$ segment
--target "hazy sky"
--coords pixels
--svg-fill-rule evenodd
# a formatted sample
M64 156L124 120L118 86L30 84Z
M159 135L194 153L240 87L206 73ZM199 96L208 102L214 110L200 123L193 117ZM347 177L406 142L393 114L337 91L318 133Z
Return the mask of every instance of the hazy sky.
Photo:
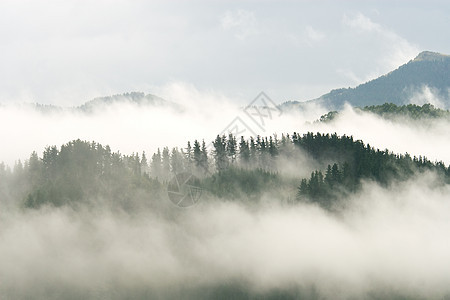
M289 100L305 100L317 97L333 88L353 86L390 71L413 58L423 49L450 54L450 3L446 1L114 1L1 0L0 5L0 103L23 102L35 102L65 105L78 105L94 97L133 91L155 93L165 87L180 83L208 93L213 93L241 101L249 101L261 91L265 91L277 102Z

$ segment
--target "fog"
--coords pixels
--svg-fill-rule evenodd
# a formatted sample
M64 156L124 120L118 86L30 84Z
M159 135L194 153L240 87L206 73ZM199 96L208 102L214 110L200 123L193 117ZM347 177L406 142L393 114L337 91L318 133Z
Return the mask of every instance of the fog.
M283 205L273 199L257 207L210 199L190 209L163 214L153 210L142 210L138 213L114 212L104 208L74 211L67 208L48 208L26 211L2 211L0 215L0 292L4 298L32 298L36 299L81 298L117 299L122 298L210 298L212 293L236 291L253 295L265 295L275 291L284 291L282 295L340 299L352 297L359 298L404 296L415 298L441 298L450 294L450 245L448 241L450 226L450 186L437 186L434 174L426 174L388 189L369 182L365 183L361 192L350 199L340 213L332 214L311 204Z
M81 207L76 210L67 207L30 210L3 207L0 213L0 294L6 298L61 299L79 298L112 299L132 298L193 299L224 297L292 297L345 299L350 298L441 298L450 296L450 245L448 241L450 226L450 186L442 184L433 173L424 173L406 182L381 187L372 182L364 182L361 191L347 199L334 214L310 203L287 204L280 199L266 196L256 205L206 198L197 205L188 209L175 208L168 199L160 199L159 203L133 212L126 212L98 202L96 207ZM387 120L369 113L357 112L348 106L332 123L314 123L327 109L315 106L304 112L274 112L260 127L231 99L212 93L177 87L164 96L180 105L176 107L145 107L124 103L103 107L91 113L84 113L67 110L45 114L26 106L4 106L0 108L0 137L4 146L0 148L0 159L12 165L16 159L26 159L34 149L40 154L47 145L59 145L77 138L96 141L127 154L144 151L151 153L159 147L185 147L187 140L204 139L207 143L228 128L231 122L238 116L242 122L237 131L247 136L253 133L262 135L314 131L352 135L377 148L423 156L450 164L448 120ZM306 175L314 166L301 154L297 159L305 164L296 175ZM291 168L284 171L291 175L296 172ZM144 205L149 199L139 199Z
M164 146L173 147L186 147L187 141L204 140L208 145L219 134L228 134L229 129L238 136L243 135L247 137L259 134L265 136L277 133L291 133L303 125L305 121L312 121L327 111L321 108L312 108L307 112L281 117L279 111L272 111L271 119L264 117L265 123L261 125L254 122L243 110L245 106L236 104L236 99L230 99L218 93L198 90L185 84L175 84L159 88L158 92L165 98L178 106L141 106L130 103L122 102L98 108L91 113L84 113L67 109L48 113L42 113L27 105L0 106L0 138L6 147L0 147L0 160L10 165L19 159L25 160L33 150L40 154L46 146L55 145L59 146L73 139L93 140L104 145L109 144L113 150L119 150L125 154L145 151L152 154ZM258 117L254 116L255 120L260 121Z
M450 120L446 119L431 119L415 120L398 118L393 120L387 120L379 116L369 113L355 112L351 107L347 107L333 122L317 124L314 128L308 127L309 130L324 132L353 135L355 139L360 139L374 147L382 150L387 149L396 153L406 153L417 156L425 156L432 161L443 161L446 165L450 164L450 152L448 151L450 144L450 136L447 129L450 128Z
M11 166L19 159L27 159L33 150L40 155L46 146L55 145L59 146L73 139L79 139L98 142L126 154L145 151L150 154L165 146L172 147L186 147L187 140L204 139L208 145L218 134L231 132L238 136L267 135L298 132L304 133L308 131L334 133L351 135L377 148L388 149L397 153L408 153L415 156L424 155L432 161L437 160L450 164L450 153L446 149L450 147L449 120L387 120L369 113L356 113L351 107L347 107L334 122L326 123L313 122L329 111L325 108L313 105L303 112L289 111L281 112L275 107L276 101L268 102L270 111L262 109L258 111L247 108L248 115L243 111L247 106L237 105L238 101L213 91L199 91L194 87L181 84L173 84L158 89L159 94L178 106L142 106L122 102L98 108L91 113L69 110L42 113L26 105L0 106L0 138L4 147L0 147L0 160ZM256 101L252 105L261 105L264 103ZM252 98L246 103L251 104Z

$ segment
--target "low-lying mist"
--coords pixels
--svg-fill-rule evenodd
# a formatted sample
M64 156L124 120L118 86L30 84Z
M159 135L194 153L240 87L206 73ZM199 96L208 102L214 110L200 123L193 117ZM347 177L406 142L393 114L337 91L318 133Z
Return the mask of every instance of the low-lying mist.
M223 133L227 134L228 130L247 137L251 135L270 135L274 133L292 132L306 121L312 121L326 111L322 109L313 113L309 111L291 116L275 116L271 119L265 118L265 123L263 127L254 123L243 111L244 105L238 105L230 99L220 96L203 95L198 92L180 92L178 86L168 95L178 106L169 105L165 106L137 105L130 102L120 102L98 107L89 113L73 110L54 111L46 113L29 106L0 106L0 137L5 147L0 147L0 160L11 166L19 159L27 159L32 151L42 152L46 146L61 145L71 140L79 139L107 144L125 154L145 151L151 154L164 147L186 147L187 141L200 140L204 139L207 144L213 141L216 136Z
M349 106L333 122L325 123L313 122L328 111L324 108L310 106L307 111L295 112L284 112L272 111L270 117L265 110L259 110L263 116L255 115L256 111L250 111L253 119L243 112L244 105L240 106L230 99L220 95L204 94L198 91L184 90L176 85L167 95L171 101L178 103L178 110L171 106L141 106L129 103L117 103L98 108L90 113L85 113L68 110L43 113L29 107L0 106L0 137L5 146L0 148L0 160L11 166L19 159L25 160L33 150L41 153L46 146L63 144L71 140L78 139L100 142L120 151L125 154L145 151L150 154L165 146L171 147L185 147L188 140L203 139L208 144L218 135L231 130L236 136L267 135L296 132L305 133L309 131L334 133L350 135L380 149L388 149L397 153L408 153L415 156L424 155L430 159L450 164L450 154L447 150L450 146L449 121L440 119L430 120L387 120L370 113L356 112Z
M424 156L433 161L442 161L446 164L450 164L450 152L446 150L450 148L450 136L447 129L450 128L450 120L446 119L421 119L415 120L404 118L399 118L392 120L385 119L372 113L362 112L357 112L350 107L348 107L340 113L336 119L329 123L323 123L317 124L315 130L323 132L352 135L357 139L360 139L374 147L381 149L388 149L396 153L408 153L414 156Z
M211 199L188 209L171 208L163 213L157 209L145 209L133 213L101 207L73 210L67 207L55 208L45 207L38 210L3 210L0 215L0 294L6 298L61 299L93 298L98 299L170 298L175 299L184 298L201 299L265 297L272 298L328 298L332 299L363 298L441 298L450 296L450 245L448 241L450 218L449 186L437 185L433 174L423 174L411 180L384 188L370 182L364 183L361 191L347 200L345 209L333 214L307 202L289 206L271 198L257 206Z
M440 176L425 171L406 181L381 186L367 180L356 193L349 194L331 211L309 202L295 201L285 195L264 194L258 201L216 199L209 194L195 206L185 209L174 206L166 197L149 199L138 191L132 196L134 209L127 209L107 199L82 199L77 206L64 205L55 207L46 204L32 209L0 199L4 206L0 212L0 296L8 298L59 299L116 299L131 298L174 299L305 298L309 299L388 298L444 298L450 296L450 245L447 240L450 227L450 186L440 182ZM43 113L29 107L0 107L0 136L5 146L0 148L0 159L11 165L18 159L27 159L32 151L41 152L47 146L64 144L73 139L94 140L126 154L145 151L148 157L160 147L185 147L188 141L205 139L207 144L233 124L235 136L267 135L297 132L301 134L310 131L351 135L377 148L419 156L424 154L429 159L450 163L449 120L388 120L370 113L357 112L348 106L332 123L313 122L328 111L317 106L307 111L275 114L258 127L237 105L225 98L218 100L209 95L194 94L201 99L194 106L194 98L174 99L181 106L141 106L129 103L117 103L86 113L68 110ZM322 166L299 150L289 159L276 161L279 174L292 178L308 177L311 171ZM238 116L242 123L231 123Z

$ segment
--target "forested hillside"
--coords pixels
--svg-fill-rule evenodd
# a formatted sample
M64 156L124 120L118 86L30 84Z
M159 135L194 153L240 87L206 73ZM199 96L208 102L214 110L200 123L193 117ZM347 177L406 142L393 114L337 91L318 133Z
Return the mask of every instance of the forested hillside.
M129 93L117 94L109 96L95 98L84 103L82 105L69 107L49 104L29 103L18 104L17 106L31 109L45 114L48 113L53 113L72 112L86 114L100 111L114 107L114 105L126 104L141 107L162 107L162 106L178 110L181 109L178 105L155 95L150 94L146 94L142 92L127 92ZM0 102L0 108L3 106Z
M84 112L91 112L96 109L103 109L111 105L121 103L128 103L136 105L143 106L148 105L152 106L173 105L162 98L151 94L147 94L140 92L133 92L127 93L114 95L106 97L101 97L91 100L74 109Z
M111 204L130 209L143 198L151 205L168 198L165 192L170 181L176 174L187 173L195 175L197 187L204 191L205 198L212 197L227 200L258 202L264 195L279 199L316 202L326 208L333 208L335 200L359 190L361 180L371 180L385 186L398 181L407 180L419 172L433 171L448 184L450 177L450 168L439 162L434 163L423 157L412 157L407 154L400 155L374 148L348 136L309 133L301 135L295 133L288 135L251 138L247 140L230 135L217 136L209 150L204 141L188 142L184 149L166 147L154 153L149 160L145 154L124 155L98 143L75 140L59 147L47 147L41 157L34 151L25 163L19 161L12 170L2 165L0 171L2 199L10 199L8 203L31 208L37 208L47 204L55 206L69 205L75 207L107 198ZM293 173L282 172L287 163L295 168Z
M425 104L421 106L413 104L398 106L392 103L384 103L386 104L368 106L361 108L355 108L355 112L369 112L380 116L386 119L393 120L409 119L413 120L430 119L445 119L450 120L450 111L441 109L435 107L431 104ZM324 122L328 122L333 120L339 115L339 111L333 111L321 116L319 121Z

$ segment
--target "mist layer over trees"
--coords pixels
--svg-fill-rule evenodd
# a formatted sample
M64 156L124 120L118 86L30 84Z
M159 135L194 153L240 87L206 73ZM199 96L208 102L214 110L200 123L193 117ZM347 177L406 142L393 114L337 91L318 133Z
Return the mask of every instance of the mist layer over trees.
M327 208L334 206L334 202L348 194L359 190L362 180L370 180L386 186L398 181L404 181L419 173L433 171L445 182L449 182L450 168L441 162L431 162L425 157L412 157L407 154L398 156L387 150L379 150L347 136L308 133L301 136L295 132L291 135L283 133L280 139L276 136L250 138L246 141L243 136L239 140L231 134L216 137L211 150L207 149L205 141L188 142L186 148L165 148L154 153L149 160L145 153L140 154L124 155L98 143L75 140L59 147L47 147L40 158L35 151L25 163L19 161L12 170L2 167L3 182L7 182L8 191L4 190L2 194L11 198L10 202L34 208L47 204L55 206L84 204L90 199L107 199L112 203L131 204L133 198L146 196L150 203L160 200L170 179L181 173L189 173L198 177L200 187L215 197L229 199L258 199L263 193L271 193L273 197L317 202ZM287 163L300 171L286 172L284 167ZM315 167L309 178L301 175ZM288 194L297 188L297 194Z
M11 167L0 165L0 239L0 293L8 298L67 299L91 298L228 299L264 298L268 299L367 298L444 298L450 295L449 247L446 241L449 225L450 167L444 163L417 156L378 149L351 136L334 134L293 132L288 134L249 137L218 134L214 140L195 139L177 147L162 147L153 153L138 152L123 154L107 145L78 139L59 146L50 146ZM176 174L191 174L196 188L201 191L197 202L182 207L171 201L170 193Z

